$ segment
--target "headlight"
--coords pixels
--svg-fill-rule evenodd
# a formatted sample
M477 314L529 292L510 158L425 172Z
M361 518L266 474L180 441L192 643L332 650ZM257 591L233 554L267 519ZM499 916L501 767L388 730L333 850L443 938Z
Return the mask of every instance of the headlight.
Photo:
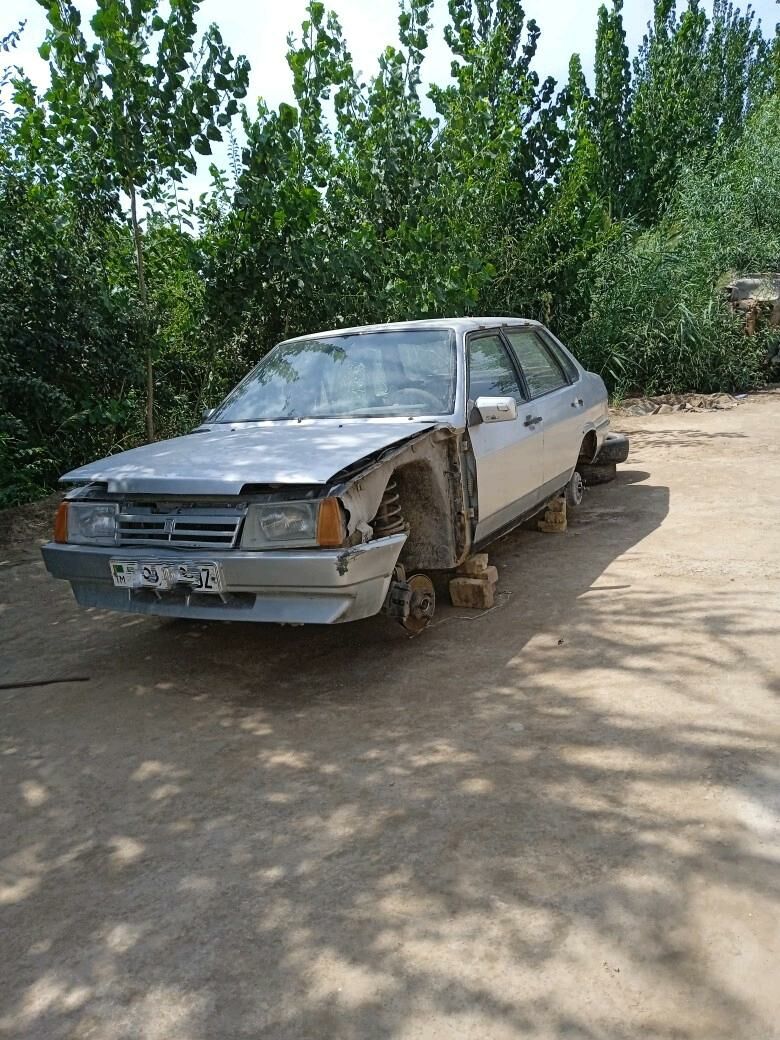
M241 546L246 549L261 549L279 546L296 547L321 546L337 546L342 544L345 534L340 504L335 497L318 501L266 503L250 505L245 520Z
M116 543L116 520L118 508L116 504L81 503L67 502L67 538L67 543L85 544L112 545Z

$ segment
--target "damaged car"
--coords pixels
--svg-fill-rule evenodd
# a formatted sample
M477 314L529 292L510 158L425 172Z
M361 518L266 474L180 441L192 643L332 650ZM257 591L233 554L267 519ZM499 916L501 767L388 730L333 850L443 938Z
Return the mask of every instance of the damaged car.
M608 434L607 392L600 376L586 371L550 331L530 319L466 318L384 324L307 335L278 344L190 434L129 450L70 471L61 480L71 486L57 512L54 540L42 548L49 573L69 581L81 606L174 617L302 624L347 622L386 611L414 633L428 625L435 607L435 577L453 571L472 554L539 511L564 491L572 505L582 497L583 476L603 479L629 452L626 438Z

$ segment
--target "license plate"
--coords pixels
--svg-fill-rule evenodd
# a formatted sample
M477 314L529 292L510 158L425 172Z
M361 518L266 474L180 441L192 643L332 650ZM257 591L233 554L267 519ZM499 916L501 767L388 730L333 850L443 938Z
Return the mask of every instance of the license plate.
M223 587L221 571L218 564L210 562L181 561L160 563L156 562L110 560L110 566L114 586L132 589L152 589L164 592L181 585L192 591L198 593L219 594Z

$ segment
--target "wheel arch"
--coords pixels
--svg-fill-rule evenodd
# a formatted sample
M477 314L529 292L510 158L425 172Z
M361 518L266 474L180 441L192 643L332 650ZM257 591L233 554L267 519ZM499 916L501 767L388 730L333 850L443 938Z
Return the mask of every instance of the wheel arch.
M402 515L408 527L408 538L399 560L408 568L435 570L449 568L455 564L456 552L452 515L453 506L447 483L439 475L429 459L420 458L406 462L395 469L390 479L395 482Z
M578 456L578 462L591 463L595 460L599 448L598 441L598 437L595 429L591 429L584 433Z

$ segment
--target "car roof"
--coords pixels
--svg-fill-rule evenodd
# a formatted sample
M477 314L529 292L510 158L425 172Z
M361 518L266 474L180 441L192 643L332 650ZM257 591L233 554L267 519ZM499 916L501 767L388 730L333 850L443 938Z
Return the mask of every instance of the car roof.
M324 336L339 336L391 331L445 329L456 331L472 331L502 325L517 325L542 327L540 323L532 319L502 316L479 317L460 317L425 319L411 321L391 322L344 328L325 330L292 338L283 342L295 342L303 340L320 338Z

